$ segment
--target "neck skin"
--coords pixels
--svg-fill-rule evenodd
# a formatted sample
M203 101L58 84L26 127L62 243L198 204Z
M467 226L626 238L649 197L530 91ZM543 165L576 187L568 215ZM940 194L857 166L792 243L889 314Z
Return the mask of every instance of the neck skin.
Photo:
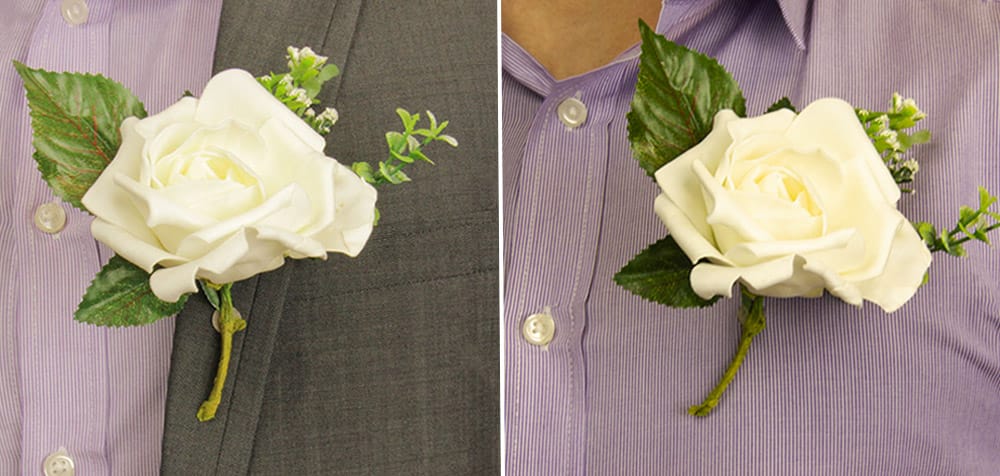
M647 24L656 25L662 3L658 0L501 0L502 30L542 64L556 80L562 79L583 73L606 64L639 41L638 19L642 18Z

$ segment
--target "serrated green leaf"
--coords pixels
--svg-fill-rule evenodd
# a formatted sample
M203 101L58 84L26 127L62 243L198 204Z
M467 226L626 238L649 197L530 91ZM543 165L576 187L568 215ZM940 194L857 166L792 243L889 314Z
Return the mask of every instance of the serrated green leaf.
M614 281L627 290L650 301L673 307L705 307L715 303L719 297L706 300L696 294L690 285L690 276L693 266L690 261L672 237L668 236L651 245L636 256L614 276Z
M766 109L765 113L770 113L782 109L787 109L793 112L797 112L795 107L792 104L789 98L787 96L780 99Z
M149 274L116 254L98 273L88 288L74 316L75 320L95 325L115 327L143 325L152 323L164 317L173 316L181 311L188 297L184 295L175 303L164 302L155 296L149 285Z
M32 121L34 158L43 177L55 194L74 206L85 211L81 198L116 154L121 142L120 127L123 120L130 116L145 117L146 112L141 102L122 85L99 75L71 73L56 73L30 68L15 60L14 66L24 83Z
M731 109L739 116L745 116L745 100L739 86L727 71L712 58L672 42L656 34L641 19L639 25L642 41L638 78L635 92L628 115L628 135L634 155L643 169L651 176L661 167L701 141L711 131L715 114L724 109Z

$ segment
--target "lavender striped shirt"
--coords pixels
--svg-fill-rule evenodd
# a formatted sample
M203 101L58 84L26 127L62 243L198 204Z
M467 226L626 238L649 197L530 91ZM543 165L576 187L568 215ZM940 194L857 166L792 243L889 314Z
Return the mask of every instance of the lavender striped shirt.
M755 341L743 369L712 416L696 420L684 411L711 390L734 352L739 333L734 299L704 310L675 310L645 302L612 284L612 275L637 252L666 233L652 209L657 188L632 159L626 139L626 116L637 72L637 51L632 49L607 66L558 82L508 37L502 38L503 168L505 260L505 463L509 475L726 474L996 474L1000 469L1000 251L972 245L969 260L936 255L929 283L902 309L888 316L871 303L856 309L833 298L768 300L768 327ZM979 1L762 0L758 1L670 1L664 5L656 31L717 58L733 73L748 97L748 112L755 115L785 94L798 106L824 96L839 96L858 106L885 109L893 90L915 98L930 117L923 124L934 133L933 143L913 150L922 163L915 195L904 196L900 205L905 216L951 226L961 204L976 204L976 184L1000 191L1000 2ZM556 335L546 348L530 344L522 334L523 319L550 306ZM578 97L587 107L586 123L572 130L559 121L556 107L568 97Z
M148 327L129 329L100 328L72 322L72 314L91 278L110 255L107 249L97 245L89 233L89 217L65 204L66 227L56 235L42 233L32 224L36 208L54 200L31 159L30 123L22 85L11 64L13 58L32 66L58 71L100 72L121 82L143 100L149 113L156 113L178 99L185 89L198 93L210 76L221 0L167 0L132 2L85 0L90 10L86 23L71 27L62 17L61 1L0 0L0 114L5 119L0 130L0 371L0 475L41 474L45 457L64 446L79 475L137 475L158 473L173 322L170 318Z

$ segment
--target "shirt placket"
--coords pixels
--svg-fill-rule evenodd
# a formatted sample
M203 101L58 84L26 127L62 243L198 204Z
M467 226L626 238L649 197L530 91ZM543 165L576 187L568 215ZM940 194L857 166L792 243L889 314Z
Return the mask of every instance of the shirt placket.
M24 279L19 282L15 315L19 322L19 338L22 399L22 441L21 466L25 474L53 473L72 466L78 474L109 474L106 443L108 415L107 329L75 323L66 310L74 310L101 261L96 243L90 235L88 215L55 198L35 168L27 129L18 138L17 171L20 190L16 203L21 215L21 235L16 241L25 248L18 254ZM107 69L111 7L98 0L66 0L48 2L31 39L31 46L25 58L27 65L55 71L103 71ZM52 216L64 217L64 224L53 226ZM37 217L44 208L46 214L39 225ZM27 121L28 110L25 104L21 117ZM61 292L45 292L54 288Z
M511 237L516 259L509 262L506 309L507 341L515 358L507 361L513 368L508 371L508 407L514 409L507 427L520 429L507 442L508 467L516 474L581 474L585 471L586 385L583 340L587 320L586 303L594 270L603 202L608 149L609 95L601 86L621 74L621 66L613 66L576 79L554 84L537 111L524 151L518 187L518 203L514 215L517 224Z

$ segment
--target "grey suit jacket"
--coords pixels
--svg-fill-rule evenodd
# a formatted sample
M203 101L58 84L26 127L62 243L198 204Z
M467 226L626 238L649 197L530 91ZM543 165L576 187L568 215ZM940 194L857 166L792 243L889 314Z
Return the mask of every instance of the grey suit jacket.
M257 74L281 70L286 46L311 46L341 67L343 75L328 85L320 99L339 108L341 120L330 135L327 153L344 163L384 160L384 132L400 125L393 108L427 109L452 122L448 130L459 139L460 148L439 147L429 152L439 165L408 168L413 183L378 190L382 219L359 258L331 255L327 261L299 260L234 286L234 299L249 325L236 338L222 405L214 422L198 423L194 414L210 388L218 356L219 337L210 325L211 306L200 296L193 297L177 320L167 403L162 466L163 474L496 474L499 468L497 131L495 6L494 2L420 1L364 2L360 0L255 2L248 0L227 0L223 6L214 69L239 67Z

